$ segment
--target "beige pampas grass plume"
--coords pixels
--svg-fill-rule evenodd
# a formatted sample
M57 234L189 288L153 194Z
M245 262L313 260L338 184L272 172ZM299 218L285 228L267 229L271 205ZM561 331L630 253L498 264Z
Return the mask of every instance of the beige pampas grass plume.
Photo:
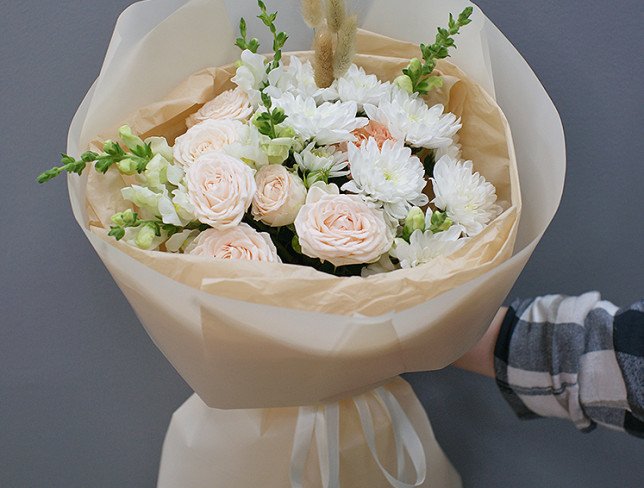
M351 15L345 19L337 35L337 43L333 66L335 78L340 78L347 72L351 65L355 56L356 46L356 40L358 25L357 15Z
M346 16L346 8L344 0L326 0L327 4L327 23L330 30L334 33L338 33L342 27L345 22Z
M334 82L334 70L333 66L334 62L333 47L333 33L325 27L320 29L316 30L314 45L315 56L314 61L314 67L315 81L318 87L323 88L328 88Z
M324 21L324 17L323 0L302 0L301 5L301 9L302 15L306 23L310 28L314 28L320 25Z

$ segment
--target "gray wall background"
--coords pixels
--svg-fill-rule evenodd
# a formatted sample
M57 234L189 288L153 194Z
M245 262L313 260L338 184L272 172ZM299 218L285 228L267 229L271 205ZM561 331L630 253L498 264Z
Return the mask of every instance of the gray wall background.
M63 179L39 188L33 178L52 163L65 145L67 128L79 102L98 73L117 16L131 0L60 0L55 2L0 0L1 131L1 181L0 380L0 487L152 487L155 483L162 441L172 412L191 394L188 388L151 342L72 218ZM566 191L560 212L511 295L530 296L552 292L575 294L598 288L607 298L623 306L641 297L644 283L642 167L643 38L641 0L533 0L529 1L479 0L479 5L524 55L542 81L560 111L567 134L569 165ZM523 422L516 420L491 381L449 368L438 372L407 375L427 409L440 442L470 488L509 487L620 488L642 486L644 471L642 441L602 429L585 436L564 421L546 420Z

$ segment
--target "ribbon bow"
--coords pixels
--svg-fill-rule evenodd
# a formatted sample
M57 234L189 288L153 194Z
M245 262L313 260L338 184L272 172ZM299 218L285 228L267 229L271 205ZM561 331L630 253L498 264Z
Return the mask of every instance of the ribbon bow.
M367 394L352 398L358 414L367 445L376 463L385 477L393 488L417 488L425 482L427 471L425 451L421 441L410 420L393 394L381 386ZM340 407L338 402L314 407L301 407L298 414L291 458L290 476L292 488L303 488L303 478L306 462L312 443L313 435L315 434L323 488L340 488L340 457L339 434ZM371 410L367 400L369 395L374 396L389 416L393 431L397 456L397 476L393 476L383 465L376 448L376 437ZM411 460L417 479L410 483L402 481L406 460L405 451Z

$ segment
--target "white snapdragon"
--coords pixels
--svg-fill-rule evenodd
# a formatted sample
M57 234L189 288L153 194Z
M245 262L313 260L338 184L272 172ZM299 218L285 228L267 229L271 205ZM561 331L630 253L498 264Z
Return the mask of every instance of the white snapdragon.
M451 145L454 136L462 126L459 119L452 113L444 114L444 106L439 104L429 108L423 99L409 94L397 88L393 88L391 99L382 101L378 107L372 104L365 104L364 109L369 118L385 125L396 139L404 140L412 146L434 149Z
M145 218L153 218L159 216L159 200L163 197L163 193L156 192L146 187L138 185L132 185L122 189L121 192L123 198L132 203L139 209L139 213Z
M448 156L444 156L436 163L432 180L435 198L432 202L437 208L445 211L447 215L454 223L462 226L468 236L473 236L481 232L485 226L502 212L502 208L497 204L496 188L481 175L473 170L472 161L460 162Z
M411 149L405 146L402 141L385 141L380 150L375 139L371 138L359 148L352 144L349 145L349 161L352 179L343 186L343 190L361 195L367 202L378 205L382 205L386 214L394 220L404 219L412 206L422 206L428 204L428 197L422 192L426 184L423 165L417 157L412 155Z
M182 168L176 165L172 164L166 159L159 154L156 154L147 165L145 171L138 176L139 181L149 188L162 190L168 182L177 187L184 175Z
M465 243L466 239L461 238L463 228L459 226L455 225L443 232L433 233L429 230L425 231L417 230L410 236L410 242L397 238L390 252L391 256L398 259L402 268L412 268L426 263L441 256L447 256L459 250Z
M266 64L267 60L265 56L251 52L250 50L244 50L241 55L241 60L240 65L237 69L236 74L231 81L237 85L240 89L246 93L252 106L257 107L261 101L260 89L267 78Z
M161 218L162 222L166 224L170 224L181 227L195 219L194 215L190 207L181 206L175 204L176 195L171 195L166 187L156 191L139 185L133 185L120 190L123 198L133 203L145 219Z
M159 155L165 159L169 162L173 162L173 152L172 148L164 137L153 136L145 140L145 143L150 145L151 149L153 155Z
M199 230L192 230L186 229L171 236L165 243L166 250L169 252L176 253L181 251L185 251L199 234Z
M234 157L243 161L254 169L258 169L270 163L267 154L261 149L261 143L264 137L252 123L241 127L238 133L238 140L228 145L223 148L224 152Z
M334 103L326 102L318 106L314 98L310 97L294 96L290 93L285 93L281 98L273 100L275 106L282 108L287 116L284 125L291 128L305 140L315 139L319 145L330 145L354 140L353 131L368 124L368 119L361 117L356 117L358 105L354 102L338 102Z
M125 234L121 240L134 247L138 247L139 249L151 251L156 250L163 244L168 235L161 231L161 236L157 236L155 231L150 226L141 226L139 227L130 227L125 230Z
M197 220L194 211L194 207L189 197L187 188L183 180L178 186L178 188L172 191L172 201L177 214L181 221L185 224Z

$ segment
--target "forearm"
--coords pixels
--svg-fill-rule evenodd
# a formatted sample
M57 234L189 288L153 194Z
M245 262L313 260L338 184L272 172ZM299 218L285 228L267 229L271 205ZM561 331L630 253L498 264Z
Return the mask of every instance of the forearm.
M490 326L484 335L474 347L458 360L453 365L459 368L493 378L495 378L494 359L494 351L500 328L508 308L501 308L497 313Z
M501 309L485 335L477 345L454 364L461 368L495 378L502 393L520 418L551 417L569 418L581 430L587 431L599 424L625 431L637 436L644 436L644 313L644 301L637 302L628 309L620 310L611 303L601 300L599 293L588 293L578 297L554 295L514 302L509 310Z

